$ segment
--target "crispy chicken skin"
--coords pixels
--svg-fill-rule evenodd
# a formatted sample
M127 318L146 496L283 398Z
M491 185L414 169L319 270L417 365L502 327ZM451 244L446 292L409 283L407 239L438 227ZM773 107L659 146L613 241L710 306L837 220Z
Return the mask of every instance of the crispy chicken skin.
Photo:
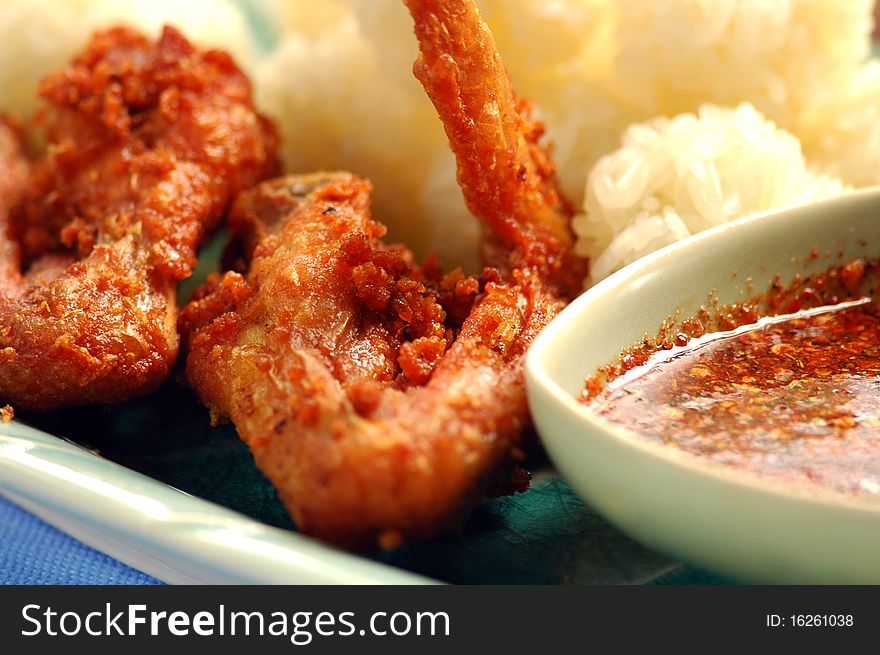
M427 538L456 531L499 476L509 475L521 453L529 423L522 368L524 353L536 335L567 302L570 268L581 265L571 257L567 207L558 192L548 156L535 145L541 129L520 112L526 105L515 100L489 33L471 2L410 2L423 54L416 67L448 130L468 204L485 226L487 267L479 278L465 277L458 269L443 276L435 260L418 267L407 249L382 244L385 228L369 216L370 183L346 172L287 177L262 184L238 198L229 220L234 244L228 260L236 270L214 278L181 313L180 330L188 336L187 378L210 410L214 421L230 418L303 532L350 547L393 546L408 538ZM462 92L480 85L480 93Z
M457 162L458 181L470 211L481 220L484 232L483 255L485 264L509 270L524 269L538 273L548 283L562 286L566 295L576 295L582 288L586 262L572 254L574 238L569 226L572 210L559 187L555 167L549 153L537 143L544 132L543 125L531 117L531 102L517 98L488 26L482 20L473 0L404 0L413 16L420 54L413 69L439 114Z
M174 28L166 28L157 43L121 27L94 36L84 53L66 69L44 80L39 91L48 104L44 119L49 145L47 154L34 164L17 200L0 207L3 244L0 254L0 400L19 407L42 410L98 402L115 402L152 391L167 377L177 357L175 285L193 270L198 245L220 220L236 193L275 172L275 131L252 107L249 81L223 52L198 52Z
M0 298L14 291L19 277L18 254L18 247L15 241L10 237L9 212L20 196L28 181L29 165L24 153L21 135L16 126L0 118Z

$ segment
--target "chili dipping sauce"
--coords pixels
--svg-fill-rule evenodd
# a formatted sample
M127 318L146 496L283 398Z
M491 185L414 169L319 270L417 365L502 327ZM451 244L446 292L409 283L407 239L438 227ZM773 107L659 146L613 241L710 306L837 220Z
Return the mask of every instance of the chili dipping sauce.
M737 468L773 478L820 486L843 492L880 497L880 304L867 297L756 320L727 330L657 344L650 353L643 351L625 366L616 365L602 375L588 378L582 400L596 413L647 438Z

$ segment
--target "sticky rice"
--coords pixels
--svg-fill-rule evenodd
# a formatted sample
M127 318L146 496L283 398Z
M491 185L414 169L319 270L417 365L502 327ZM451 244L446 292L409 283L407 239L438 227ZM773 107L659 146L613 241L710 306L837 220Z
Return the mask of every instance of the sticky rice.
M250 26L239 4L233 0L127 0L123 2L116 0L3 0L0 35L0 111L12 113L27 119L38 105L35 89L39 81L47 74L64 66L74 54L82 49L93 31L121 24L141 29L155 36L163 24L169 23L178 27L194 42L203 46L222 47L233 54L242 67L252 68L257 58L257 44Z
M600 160L589 174L584 212L573 219L579 253L592 259L589 284L599 280L637 258L694 233L755 212L802 204L841 193L848 187L838 178L810 171L797 137L778 127L747 103L732 110L705 104L697 114L682 114L670 120L662 118L627 128L621 147Z
M819 101L805 111L800 119L799 129L807 156L819 169L840 177L854 186L866 186L880 184L880 62L870 62L858 69L846 83L832 89Z
M547 126L564 191L583 210L574 221L580 251L593 259L590 283L654 249L712 225L754 212L802 202L880 180L880 68L868 65L873 25L872 0L661 0L477 0L519 92L531 98ZM410 72L417 51L409 20L400 0L331 0L315 3L274 0L282 46L260 66L258 100L280 123L285 137L284 158L290 171L345 167L373 180L376 190L374 211L390 228L392 238L408 242L419 254L434 249L448 262L478 268L476 221L468 214L455 183L454 165L435 114Z

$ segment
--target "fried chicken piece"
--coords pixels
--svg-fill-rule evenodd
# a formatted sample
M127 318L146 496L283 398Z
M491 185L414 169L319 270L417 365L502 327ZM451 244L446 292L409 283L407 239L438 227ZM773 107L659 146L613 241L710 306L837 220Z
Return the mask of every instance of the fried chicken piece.
M420 50L414 72L438 111L457 162L458 181L470 211L481 220L484 232L483 263L507 270L524 269L536 272L549 283L561 284L566 294L573 296L581 290L586 263L572 252L574 238L569 226L572 209L560 190L551 156L537 143L545 131L543 125L531 116L531 102L517 98L488 26L483 22L473 0L404 0L413 17Z
M566 304L571 266L581 266L572 258L567 206L558 192L549 158L535 144L541 129L521 112L526 106L515 100L489 34L471 2L411 2L423 54L416 66L449 131L467 201L488 231L487 267L478 280L454 271L444 276L433 260L419 267L405 248L382 245L384 227L369 217L369 183L348 173L317 174L270 181L240 196L229 218L238 270L213 278L181 315L181 331L188 336L187 376L216 421L229 417L303 532L350 547L393 546L405 538L427 538L456 531L491 486L514 469L529 425L522 365L524 353L536 335ZM496 89L480 97L461 88Z
M252 108L250 83L226 54L218 51L198 52L174 28L167 27L156 43L122 27L95 35L85 51L67 69L43 81L39 92L50 103L44 120L50 148L45 156L34 164L20 198L10 207L0 207L0 224L4 235L0 266L0 401L40 410L97 402L115 402L152 391L168 376L178 353L176 286L196 265L196 248L220 220L236 193L275 172L276 131Z
M25 156L20 132L17 127L0 117L0 299L15 290L20 272L18 265L18 246L10 233L9 212L20 196L28 180L29 166Z

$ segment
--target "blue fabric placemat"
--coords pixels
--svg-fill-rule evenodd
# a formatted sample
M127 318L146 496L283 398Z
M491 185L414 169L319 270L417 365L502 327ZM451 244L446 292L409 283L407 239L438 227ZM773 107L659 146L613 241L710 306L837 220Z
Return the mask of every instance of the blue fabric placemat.
M36 584L40 585L55 584L63 585L86 584L111 585L140 585L161 584L161 582L112 558L89 547L53 527L4 498L0 496L0 584L9 585Z

